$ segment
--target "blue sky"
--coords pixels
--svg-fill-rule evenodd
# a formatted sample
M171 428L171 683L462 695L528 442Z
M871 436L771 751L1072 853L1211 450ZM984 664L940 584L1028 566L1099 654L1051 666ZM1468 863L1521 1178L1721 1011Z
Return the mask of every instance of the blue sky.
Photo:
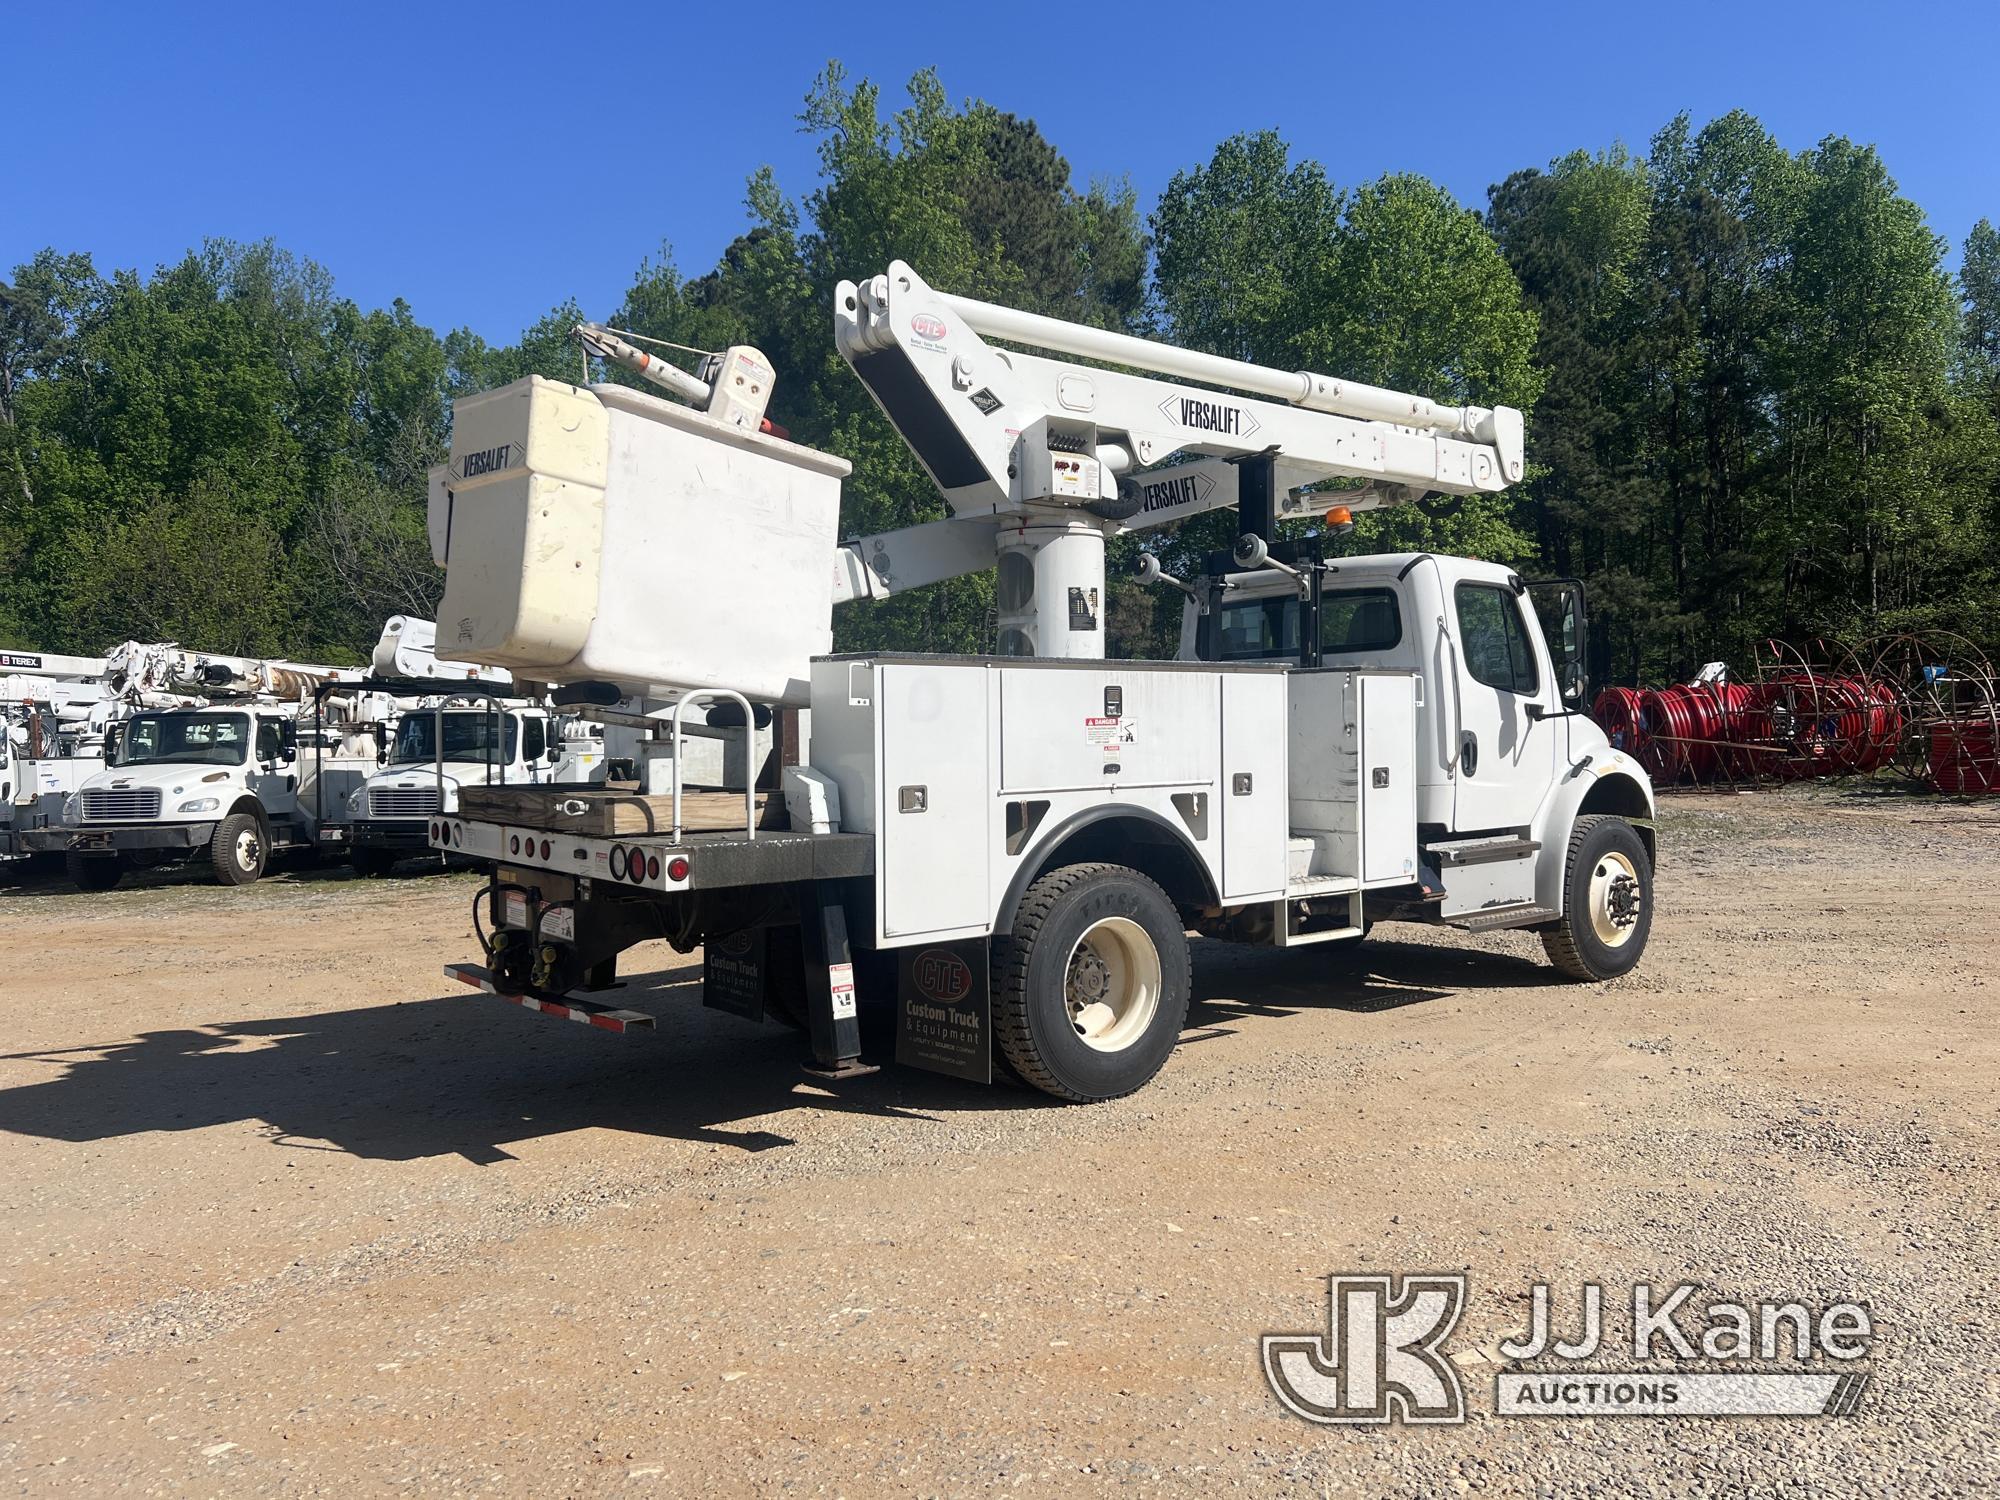
M49 244L92 252L99 266L150 269L210 236L276 240L331 269L341 292L370 307L403 295L423 322L505 341L568 295L597 315L612 311L641 260L669 241L683 273L700 273L744 224L743 181L765 163L796 196L814 181L813 144L795 128L801 98L829 57L884 84L894 102L913 71L934 65L953 97L977 96L1039 121L1082 179L1128 176L1147 208L1169 177L1236 131L1274 126L1346 184L1402 169L1429 175L1475 206L1509 170L1622 140L1635 149L1681 108L1702 120L1737 106L1751 110L1795 152L1834 132L1872 143L1954 249L1978 217L2000 218L2000 5L1983 0L1946 4L1769 3L1404 5L1040 4L521 4L101 4L69 0L14 9L0 34L11 54L8 140L0 152L0 269Z

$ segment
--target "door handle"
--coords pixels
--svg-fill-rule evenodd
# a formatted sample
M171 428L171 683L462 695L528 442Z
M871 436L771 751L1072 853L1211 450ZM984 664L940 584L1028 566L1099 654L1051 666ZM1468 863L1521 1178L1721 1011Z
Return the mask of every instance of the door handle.
M1461 738L1460 764L1464 774L1469 777L1475 775L1478 762L1478 743L1476 734L1471 731L1463 731Z

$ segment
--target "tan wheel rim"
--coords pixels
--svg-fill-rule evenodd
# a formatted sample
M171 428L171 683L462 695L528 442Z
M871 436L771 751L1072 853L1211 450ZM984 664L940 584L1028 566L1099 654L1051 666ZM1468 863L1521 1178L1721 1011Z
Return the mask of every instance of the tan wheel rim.
M1071 1024L1084 1044L1100 1052L1119 1052L1134 1044L1149 1028L1159 1009L1163 972L1157 949L1143 927L1126 917L1107 917L1088 928L1072 948L1065 968L1064 997Z
M1608 948L1621 948L1631 940L1637 931L1643 896L1643 889L1636 866L1627 855L1613 851L1600 856L1592 872L1587 900L1589 918L1595 937Z

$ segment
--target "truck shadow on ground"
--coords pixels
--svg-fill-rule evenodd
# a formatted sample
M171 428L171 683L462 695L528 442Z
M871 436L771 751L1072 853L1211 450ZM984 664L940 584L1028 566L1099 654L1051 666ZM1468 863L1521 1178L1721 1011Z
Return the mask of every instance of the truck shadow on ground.
M656 1014L658 1029L619 1037L534 1015L490 997L455 993L435 999L158 1031L100 1045L10 1055L1 1061L49 1068L50 1077L0 1091L0 1131L80 1143L147 1132L192 1130L256 1120L272 1144L398 1161L453 1154L480 1165L511 1160L507 1145L597 1128L760 1152L796 1144L781 1128L789 1111L808 1108L923 1121L951 1112L1063 1106L1023 1087L984 1087L893 1065L893 1016L879 1003L864 1012L864 1044L881 1073L826 1086L801 1073L806 1046L798 1033L704 1009L698 1004L699 968L685 967L636 979L617 1002ZM1262 1025L1312 1007L1370 1013L1439 998L1465 987L1545 982L1548 974L1523 960L1421 944L1384 943L1339 969L1309 962L1311 953L1244 951L1200 960L1185 1041L1212 1041L1229 1035L1240 1020Z

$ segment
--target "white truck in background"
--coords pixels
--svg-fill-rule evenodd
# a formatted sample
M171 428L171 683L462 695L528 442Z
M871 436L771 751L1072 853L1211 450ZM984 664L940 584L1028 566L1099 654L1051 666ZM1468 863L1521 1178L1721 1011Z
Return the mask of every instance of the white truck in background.
M453 811L461 785L531 784L559 779L588 780L602 761L602 741L538 704L511 696L511 675L506 669L438 657L435 622L407 616L390 617L372 656L368 686L404 694L393 730L384 734L376 758L379 768L348 796L346 811L351 866L362 876L382 876L408 857L433 857L428 838L429 820L442 811Z
M0 652L0 865L28 859L25 834L60 822L64 803L86 777L102 768L101 749L104 713L96 712L104 701L107 659L10 649Z
M545 709L518 701L439 696L404 705L377 769L351 795L347 806L352 866L363 876L381 876L405 859L430 855L429 821L441 812L456 812L459 789L467 785L526 785L588 778L586 764L564 765L566 749L559 721Z
M598 702L637 694L667 751L665 796L558 785L462 806L431 821L432 846L490 861L479 962L446 970L468 985L614 1032L652 1019L587 997L615 985L618 955L651 938L704 952L706 1004L805 1026L816 1071L835 1078L870 1069L861 1059L858 999L895 999L897 1060L982 1081L1001 1068L1065 1100L1109 1099L1146 1084L1177 1044L1192 988L1187 934L1284 946L1357 941L1382 919L1537 932L1557 969L1579 980L1613 979L1637 965L1650 932L1654 802L1647 776L1583 715L1582 591L1559 580L1546 590L1557 633L1545 636L1530 585L1505 567L1450 556L1342 556L1354 512L1511 486L1525 471L1521 415L1247 364L943 294L902 263L836 293L836 344L952 507L951 518L860 542L837 539L842 460L780 439L762 418L770 370L753 351L729 350L707 381L649 375L658 362L604 329L580 328L588 348L695 402L696 411L615 384L578 388L536 378L457 402L451 465L432 474L431 535L457 654ZM1238 543L1193 581L1140 575L1183 590L1189 661L1104 661L1104 551L1108 538L1226 505L1238 510ZM996 567L997 657L829 653L833 605ZM762 804L746 775L734 827L688 804L681 770L688 713L710 705L810 719L809 742L777 734L781 772Z
M392 698L355 691L326 700L327 714L313 714L314 690L321 683L359 684L360 671L184 650L169 644L121 647L106 678L116 706L103 741L104 769L86 778L66 800L60 825L26 835L29 849L63 854L70 879L82 890L108 890L130 869L178 859L204 862L217 881L233 886L255 882L278 853L344 847L344 805L375 765L379 725L395 711Z

